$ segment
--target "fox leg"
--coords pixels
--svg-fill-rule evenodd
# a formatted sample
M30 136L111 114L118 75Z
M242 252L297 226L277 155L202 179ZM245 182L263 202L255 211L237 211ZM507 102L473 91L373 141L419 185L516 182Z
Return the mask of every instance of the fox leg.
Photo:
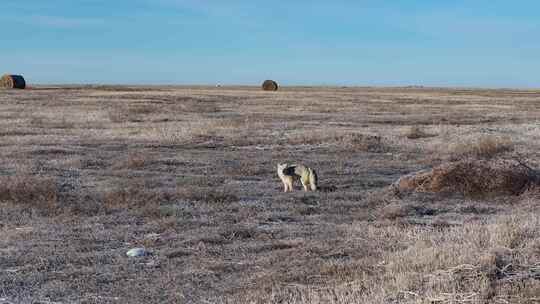
M303 186L304 190L304 191L308 191L308 189L309 179L307 178L301 178L301 182Z
M288 188L291 193L293 190L293 179L291 176L289 179L288 177L287 184Z
M311 177L310 176L309 185L310 183L310 188L312 191L316 191L317 189L317 183L315 178Z
M287 192L288 190L288 181L286 177L281 177L281 180L284 186L284 192Z

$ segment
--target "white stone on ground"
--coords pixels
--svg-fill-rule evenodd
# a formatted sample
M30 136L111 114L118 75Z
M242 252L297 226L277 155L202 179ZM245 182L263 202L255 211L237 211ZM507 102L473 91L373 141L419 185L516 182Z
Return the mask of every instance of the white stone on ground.
M148 255L148 252L143 248L133 248L126 252L126 255L130 257L140 257Z

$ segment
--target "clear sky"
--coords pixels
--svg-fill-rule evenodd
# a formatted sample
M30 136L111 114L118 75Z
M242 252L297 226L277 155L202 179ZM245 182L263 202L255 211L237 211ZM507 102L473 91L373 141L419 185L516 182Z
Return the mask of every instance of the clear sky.
M502 87L540 87L540 0L476 0L331 1L307 0L289 1L227 0L35 0L13 1L3 0L0 12L0 72L21 73L32 83L190 84L258 84L267 77L287 85L404 85Z

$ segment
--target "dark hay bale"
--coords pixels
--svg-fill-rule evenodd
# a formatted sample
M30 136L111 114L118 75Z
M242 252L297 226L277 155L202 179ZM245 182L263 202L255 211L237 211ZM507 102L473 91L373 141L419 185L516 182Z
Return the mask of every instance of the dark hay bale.
M265 80L262 85L263 90L266 91L277 91L279 87L277 83L278 82L276 82L272 80Z
M479 196L502 195L516 195L520 194L533 184L537 183L538 179L534 172L528 169L507 161L465 160L441 165L430 170L424 170L403 176L392 185L399 192L408 192L457 193L474 197Z
M0 87L7 89L24 89L26 88L26 84L25 80L22 76L18 75L4 75L0 80Z

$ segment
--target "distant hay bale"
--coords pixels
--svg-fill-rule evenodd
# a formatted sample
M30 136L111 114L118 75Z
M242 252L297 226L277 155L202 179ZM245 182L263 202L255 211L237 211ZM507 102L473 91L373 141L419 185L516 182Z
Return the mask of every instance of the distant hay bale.
M25 80L22 76L18 75L4 75L0 80L0 86L1 88L10 89L24 89L26 88L26 84Z
M535 172L507 161L497 161L468 160L444 164L429 170L424 170L403 176L392 185L399 192L412 192L451 193L457 193L472 197L479 196L502 195L516 195L520 194L528 188L538 183L538 177Z
M266 91L277 91L279 87L277 82L276 82L272 80L265 80L262 85L263 90Z

